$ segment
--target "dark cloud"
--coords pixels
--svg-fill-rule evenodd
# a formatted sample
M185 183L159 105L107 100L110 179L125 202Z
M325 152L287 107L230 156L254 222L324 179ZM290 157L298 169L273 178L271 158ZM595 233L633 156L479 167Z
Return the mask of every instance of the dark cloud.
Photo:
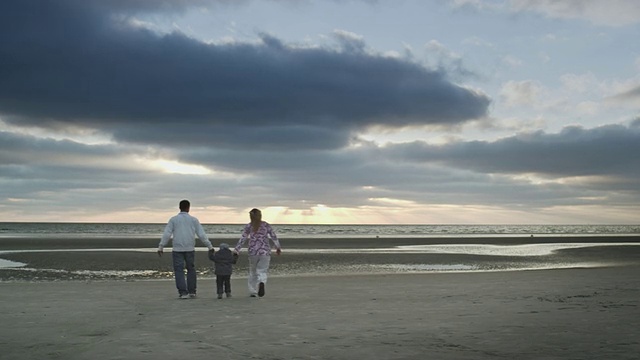
M593 203L588 197L602 197L605 193L608 199L614 199L616 191L632 191L625 196L619 195L616 202L632 204L639 199L632 187L640 185L631 179L626 183L585 182L565 184L555 182L536 184L504 174L483 173L477 170L456 168L454 164L418 161L414 158L390 156L387 152L394 152L389 148L371 147L338 152L319 152L269 154L263 158L257 157L250 153L233 152L203 155L199 159L189 158L195 162L210 162L211 166L238 174L252 174L251 180L242 180L240 185L273 206L286 206L294 208L302 208L320 203L333 207L346 207L369 206L377 203L375 199L383 198L396 199L418 204L489 204L493 206L524 207L530 209L558 205L576 205ZM381 202L379 206L388 206Z
M132 26L121 16L113 16L126 11L150 11L175 6L187 6L191 1L165 1L153 6L145 1L124 2L74 1L3 1L0 6L0 70L0 112L6 120L15 124L35 124L46 126L52 121L89 126L115 132L125 141L157 142L155 132L170 124L192 124L196 132L173 132L176 142L191 142L204 132L199 126L231 129L230 125L270 128L261 132L280 132L283 142L272 141L270 136L249 135L271 146L301 141L304 145L317 143L319 134L330 136L327 145L344 146L345 135L328 134L334 131L349 131L373 125L400 127L410 125L457 124L486 115L489 99L484 95L459 86L449 81L445 73L429 70L415 63L356 50L352 51L323 48L297 48L265 34L259 44L238 43L219 45L207 44L178 33L163 35ZM316 126L319 132L308 132ZM239 129L228 134L234 137Z
M13 165L22 164L26 165L39 164L50 164L60 162L72 163L77 161L88 162L101 158L108 159L114 156L123 155L123 151L115 147L107 145L97 145L93 146L79 143L68 140L58 140L43 138L27 135L21 135L9 132L0 131L0 165Z
M253 151L290 151L294 149L317 150L341 148L349 142L350 132L325 127L303 124L260 126L225 124L213 124L167 123L147 127L131 126L124 125L113 131L114 137L123 142L149 144L165 144L177 149L194 147L199 148L224 149L234 150L241 149Z
M483 173L498 173L511 174L526 173L546 175L553 178L579 176L612 176L632 179L639 175L640 161L636 154L640 153L640 129L634 126L628 127L620 125L609 125L587 130L579 126L567 127L557 134L549 134L541 131L514 136L491 142L479 141L462 142L439 146L428 145L421 142L392 146L390 153L399 159L439 163L458 168L469 169Z

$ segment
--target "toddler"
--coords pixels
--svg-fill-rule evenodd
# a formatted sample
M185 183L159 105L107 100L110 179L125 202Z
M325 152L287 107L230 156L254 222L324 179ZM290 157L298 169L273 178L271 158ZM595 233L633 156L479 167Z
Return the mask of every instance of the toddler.
M229 250L229 245L221 242L219 252L209 251L209 259L214 262L215 268L217 291L218 299L223 299L223 293L226 293L227 298L231 298L231 286L230 281L233 265L237 262L238 254Z

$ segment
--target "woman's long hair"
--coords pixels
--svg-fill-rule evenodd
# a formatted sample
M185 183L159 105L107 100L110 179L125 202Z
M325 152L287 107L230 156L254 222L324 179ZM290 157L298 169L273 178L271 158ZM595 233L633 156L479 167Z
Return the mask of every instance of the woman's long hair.
M255 208L250 211L251 226L253 232L257 232L259 230L262 220L261 216L261 212L259 209Z

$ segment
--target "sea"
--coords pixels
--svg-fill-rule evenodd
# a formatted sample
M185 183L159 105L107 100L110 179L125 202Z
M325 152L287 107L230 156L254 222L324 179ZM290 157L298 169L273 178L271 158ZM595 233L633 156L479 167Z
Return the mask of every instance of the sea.
M640 225L311 225L289 224L272 224L280 238L353 238L376 237L484 237L517 236L630 236L640 235ZM34 222L0 222L0 237L104 237L158 237L163 231L166 224L150 223L56 223ZM208 234L223 237L237 237L245 224L202 224Z

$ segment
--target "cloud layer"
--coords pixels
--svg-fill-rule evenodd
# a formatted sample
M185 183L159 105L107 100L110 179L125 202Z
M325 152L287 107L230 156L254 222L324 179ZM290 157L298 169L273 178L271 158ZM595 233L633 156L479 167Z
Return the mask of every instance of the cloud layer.
M173 207L184 196L234 213L248 207L279 207L287 211L308 210L320 204L336 209L419 213L432 206L483 207L513 210L579 206L634 208L639 204L640 128L637 120L626 126L618 123L589 128L570 124L560 132L524 131L498 139L482 140L456 138L443 142L417 141L384 143L364 140L369 129L381 132L456 129L490 119L491 97L481 90L451 80L462 73L450 74L443 68L431 68L409 57L391 56L369 49L363 37L347 31L334 31L338 41L332 46L290 44L274 35L259 33L253 42L206 42L178 32L158 33L139 25L135 16L152 12L181 13L194 6L229 4L225 1L106 1L62 0L56 1L14 0L0 2L0 199L0 212L14 219L48 220L89 214L93 220L106 213L119 220ZM512 81L504 89L509 106L526 106L532 100L521 95L533 81ZM543 4L522 1L510 3L514 8L565 14L548 1ZM204 169L200 175L170 168L176 164ZM637 87L617 98L637 98ZM99 136L99 142L82 140L87 133ZM390 215L386 222L403 221Z
M50 1L40 5L19 1L2 3L2 13L13 14L1 23L3 45L0 55L5 59L2 69L3 81L0 85L0 110L9 123L45 126L73 125L94 127L112 133L120 141L164 144L179 143L214 144L221 148L242 141L248 141L261 147L318 147L318 139L328 139L323 147L341 147L348 143L344 133L372 126L395 127L436 124L457 124L486 115L489 99L484 94L464 88L447 80L446 74L403 60L343 47L339 49L293 47L265 34L259 43L206 44L179 33L160 35L136 26L115 14L123 4L115 1L113 12L104 12L105 5L98 2ZM142 3L133 2L131 7L140 8Z

